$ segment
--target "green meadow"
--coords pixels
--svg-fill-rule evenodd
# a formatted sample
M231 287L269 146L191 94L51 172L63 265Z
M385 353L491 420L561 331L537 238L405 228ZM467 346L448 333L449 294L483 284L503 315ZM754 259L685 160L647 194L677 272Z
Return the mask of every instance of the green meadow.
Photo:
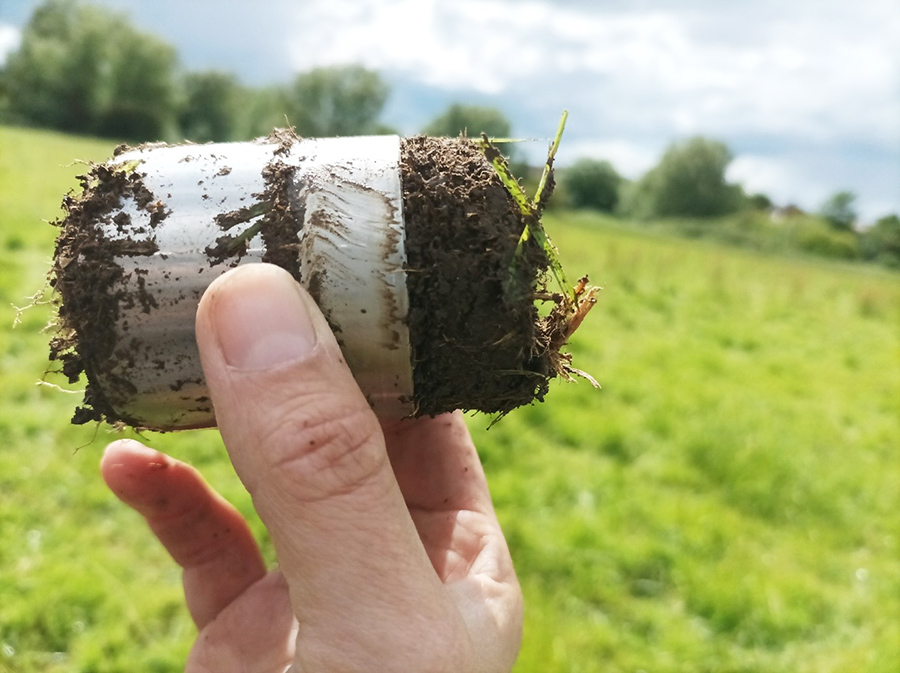
M483 415L470 419L526 597L525 641L516 673L589 672L896 673L900 654L900 275L871 266L761 253L644 232L639 227L588 213L549 214L546 224L571 275L586 271L603 288L598 305L570 344L577 365L599 379L601 391L584 382L555 384L545 403L514 412L492 427ZM40 305L16 314L43 285L52 252L59 203L83 167L74 161L103 160L115 143L0 126L0 660L0 672L179 671L195 634L181 599L180 575L139 518L108 493L97 472L101 451L115 435L105 427L69 425L72 409L81 398L38 384L48 366L46 326L53 306ZM192 463L248 517L272 560L271 548L214 430L143 437L151 445Z

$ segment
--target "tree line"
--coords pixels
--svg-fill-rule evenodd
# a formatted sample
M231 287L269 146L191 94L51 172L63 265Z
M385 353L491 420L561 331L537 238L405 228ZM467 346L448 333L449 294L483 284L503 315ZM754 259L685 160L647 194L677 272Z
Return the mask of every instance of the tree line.
M900 269L900 217L896 214L885 215L864 230L857 227L856 194L846 190L838 191L825 200L816 213L805 213L794 205L778 208L766 194L746 194L741 185L727 182L726 173L733 156L725 143L702 137L696 137L671 143L657 164L637 180L629 181L622 177L609 162L588 158L579 159L561 175L561 201L569 207L591 209L632 221L651 223L656 227L695 237L707 237L759 249L796 250L835 258L873 261Z
M322 136L380 132L378 119L388 95L388 87L377 74L359 67L324 69L300 74L288 85L257 89L242 85L233 74L219 71L183 72L175 48L164 41L133 26L125 16L97 6L69 0L49 0L37 8L24 28L19 49L10 54L0 74L0 113L5 121L43 126L69 132L133 141L186 139L198 142L241 140L269 133L274 126L284 125L286 117L303 135Z
M293 125L301 136L320 137L389 133L395 132L379 120L390 91L378 73L356 65L315 69L300 73L286 85L258 88L245 86L231 73L219 71L185 72L180 67L176 50L160 38L135 28L125 16L98 6L70 0L48 0L36 9L23 31L20 47L10 55L0 72L0 119L6 122L41 126L68 132L138 142L164 139L200 142L244 140L268 134L274 126ZM509 136L511 127L504 115L495 109L455 104L422 130L433 135L455 135L465 128L498 136Z
M23 31L19 49L9 55L0 73L0 121L41 126L70 132L138 142L163 139L201 142L243 140L268 134L275 126L293 125L301 136L318 137L394 133L380 118L390 90L379 74L357 65L315 69L297 74L288 84L257 89L243 85L232 73L218 71L188 72L181 70L176 50L166 42L133 26L126 16L76 0L48 0L36 9ZM667 220L683 233L713 236L758 248L779 244L835 257L872 259L900 267L900 218L888 215L861 233L855 230L854 194L844 191L834 194L813 217L791 208L787 223L773 220L774 204L765 194L746 194L740 185L728 183L725 175L733 156L726 144L702 136L672 143L657 164L638 180L625 180L608 161L583 157L559 172L559 189L552 203L564 207L591 209L640 223ZM513 134L508 118L495 108L456 103L426 125L421 132L439 136L455 136L462 132L508 138ZM516 174L535 173L513 155Z

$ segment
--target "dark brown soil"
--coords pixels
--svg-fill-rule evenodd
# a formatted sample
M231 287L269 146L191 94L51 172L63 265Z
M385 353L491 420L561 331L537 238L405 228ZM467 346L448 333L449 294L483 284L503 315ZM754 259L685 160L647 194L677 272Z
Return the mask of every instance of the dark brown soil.
M429 415L460 408L501 414L544 397L552 375L546 337L543 333L534 300L535 291L548 262L543 251L534 244L525 247L524 263L517 264L514 283L508 280L519 239L525 225L522 213L477 144L470 140L418 137L402 142L402 168L410 306L409 324L414 360L414 386L418 415Z
M300 267L298 249L299 233L305 218L304 207L301 200L292 197L292 193L299 189L299 185L295 184L294 174L296 169L279 160L277 151L275 158L266 168L263 174L266 183L265 200L271 204L271 208L261 222L261 232L265 248L262 261L280 266L290 273L300 283Z
M265 249L262 261L275 264L289 271L296 280L300 281L298 247L299 232L305 217L302 201L292 197L300 188L295 179L296 169L283 161L283 157L289 152L293 143L300 139L291 129L276 129L269 137L270 142L278 145L272 160L262 171L266 187L263 193L253 195L258 201L254 206L223 214L216 218L216 222L226 234L205 250L211 265L227 262L234 266L245 252L251 238L258 232L263 238ZM259 215L263 215L256 227L252 227L238 237L227 235L228 230L239 224L245 223Z
M130 197L151 215L150 226L155 228L168 214L166 207L144 186L140 173L113 169L97 164L88 175L79 176L83 191L81 196L68 195L62 204L68 215L61 221L49 283L59 294L59 331L50 343L50 360L61 363L61 370L70 383L76 383L84 372L88 380L83 405L76 408L71 422L78 424L106 419L128 422L113 410L104 391L92 384L95 368L111 357L116 347L114 327L121 307L131 302L142 302L145 311L150 311L151 296L124 297L112 290L125 273L115 260L116 256L147 256L157 252L155 244L124 239L111 240L105 237L99 224L113 224L121 231L127 231L131 225L128 216L117 212L122 198ZM118 378L113 384L133 391L133 383Z

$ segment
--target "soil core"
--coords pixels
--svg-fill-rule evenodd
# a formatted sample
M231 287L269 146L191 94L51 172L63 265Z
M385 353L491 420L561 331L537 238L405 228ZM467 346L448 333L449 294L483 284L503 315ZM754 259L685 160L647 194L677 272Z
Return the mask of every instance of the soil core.
M245 196L200 226L184 210L185 198L207 205L227 191L210 192L217 179L226 191L251 167L227 164L209 148L203 150L212 167L188 186L174 178L149 189L141 152L152 152L159 146L145 146L81 175L82 194L66 197L50 278L59 306L58 332L50 342L50 356L71 383L87 378L84 400L71 419L76 424L100 421L167 430L215 423L193 338L193 312L205 287L224 270L243 262L268 261L286 269L316 296L319 272L302 261L306 233L316 238L316 214L308 209L304 194L315 186L282 161L298 138L284 131L255 143L276 145L270 163L253 174L265 189ZM558 297L548 318L539 316L535 300L549 298L543 283L550 262L545 249L523 234L529 222L478 142L465 138L448 139L421 136L398 141L402 211L406 264L393 267L405 278L409 311L398 319L408 327L413 395L407 402L414 416L433 415L456 409L502 414L544 397L551 377L571 371L559 350L574 328ZM183 227L209 233L208 244L187 255L160 248L163 232ZM166 422L146 421L132 401L155 396L148 404L165 407ZM338 203L367 186L339 182L333 187ZM155 371L169 375L166 391L150 392ZM178 165L199 160L187 150Z

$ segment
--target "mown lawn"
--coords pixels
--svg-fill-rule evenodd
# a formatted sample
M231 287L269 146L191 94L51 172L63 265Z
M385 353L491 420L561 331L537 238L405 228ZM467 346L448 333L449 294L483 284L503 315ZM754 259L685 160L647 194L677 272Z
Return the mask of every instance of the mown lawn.
M584 271L605 288L599 304L572 344L577 366L591 372L604 386L597 392L585 383L555 385L545 404L515 412L490 429L484 416L471 421L526 594L526 635L517 673L563 671L891 672L900 660L900 276L861 265L836 265L803 258L769 257L709 244L641 235L640 231L593 215L556 214L547 221L571 274ZM103 427L72 427L67 423L77 398L36 384L46 368L48 305L27 310L14 330L15 309L43 285L55 231L40 220L56 218L61 197L75 182L75 159L100 160L110 155L114 143L0 127L0 603L0 671L178 671L194 635L181 601L179 574L135 515L121 507L98 478L97 462L110 433ZM145 437L155 446L191 462L248 515L251 507L213 431Z

